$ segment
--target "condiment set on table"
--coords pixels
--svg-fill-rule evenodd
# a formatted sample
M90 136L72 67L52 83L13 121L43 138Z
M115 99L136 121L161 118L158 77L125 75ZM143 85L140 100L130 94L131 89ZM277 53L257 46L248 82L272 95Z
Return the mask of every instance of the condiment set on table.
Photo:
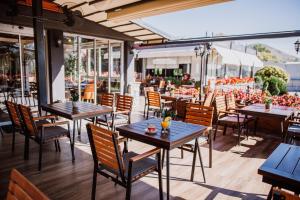
M173 118L170 117L166 117L166 119L165 117L161 123L162 130L161 131L161 135L167 135L170 131L169 126L170 128L171 123L171 119ZM157 133L157 129L155 125L156 124L151 124L150 122L147 126L147 129L145 129L146 133L150 135L155 135Z

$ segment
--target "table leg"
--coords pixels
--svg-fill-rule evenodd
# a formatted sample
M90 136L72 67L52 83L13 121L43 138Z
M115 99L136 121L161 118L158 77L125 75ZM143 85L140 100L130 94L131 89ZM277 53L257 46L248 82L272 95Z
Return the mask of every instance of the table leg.
M73 149L75 145L75 139L76 125L76 120L73 120Z
M169 154L169 150L166 150L166 167L167 181L166 179L167 185L167 200L169 200L170 196L170 169Z

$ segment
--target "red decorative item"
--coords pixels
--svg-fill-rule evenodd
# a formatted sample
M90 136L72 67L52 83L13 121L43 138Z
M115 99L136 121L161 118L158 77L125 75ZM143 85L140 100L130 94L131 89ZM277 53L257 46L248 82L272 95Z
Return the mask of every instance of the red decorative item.
M45 10L61 13L63 13L63 11L60 5L49 1L47 0L43 0L43 9ZM32 6L32 0L18 0L17 3L21 5L30 6Z

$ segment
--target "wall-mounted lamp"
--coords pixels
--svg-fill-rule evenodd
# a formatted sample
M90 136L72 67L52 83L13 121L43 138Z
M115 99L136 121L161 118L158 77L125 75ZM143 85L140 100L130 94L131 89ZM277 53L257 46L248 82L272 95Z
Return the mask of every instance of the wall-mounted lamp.
M56 47L60 47L62 44L62 40L60 39L55 39L55 45Z

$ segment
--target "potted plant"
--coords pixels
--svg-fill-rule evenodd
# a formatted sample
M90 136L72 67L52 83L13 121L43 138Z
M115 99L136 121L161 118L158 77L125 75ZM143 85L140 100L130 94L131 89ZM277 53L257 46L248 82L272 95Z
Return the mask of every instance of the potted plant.
M269 110L270 109L271 109L272 104L273 100L271 97L267 97L264 99L265 109Z
M77 103L79 99L79 95L76 91L72 91L71 93L71 97L72 105L73 110L77 110L78 108Z

